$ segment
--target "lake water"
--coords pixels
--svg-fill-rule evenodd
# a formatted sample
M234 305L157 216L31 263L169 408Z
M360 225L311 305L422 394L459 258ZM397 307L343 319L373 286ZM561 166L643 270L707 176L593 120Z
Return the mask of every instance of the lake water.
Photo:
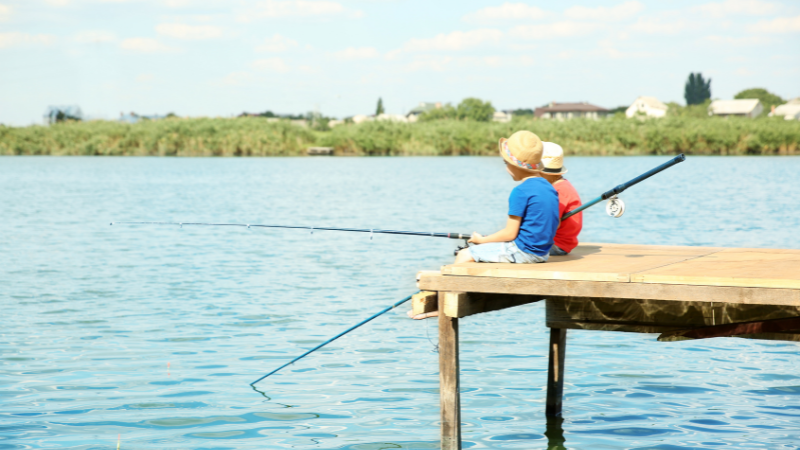
M451 262L455 241L434 238L279 230L108 225L110 221L143 220L267 223L458 232L493 232L505 223L507 195L515 184L505 173L500 157L207 159L3 157L0 168L0 449L73 448L120 449L438 449L438 365L436 320L410 321L400 307L257 385L259 393L248 384L302 352L415 291L415 273ZM800 444L800 343L722 339L660 343L653 334L569 331L563 423L547 424L544 415L548 335L541 303L466 318L461 322L463 435L465 448L548 448L589 449L797 449ZM586 212L583 242L800 248L800 158L689 157L687 161L622 194L628 208L623 218L611 219L600 205ZM569 158L567 175L585 200L669 159L665 157Z

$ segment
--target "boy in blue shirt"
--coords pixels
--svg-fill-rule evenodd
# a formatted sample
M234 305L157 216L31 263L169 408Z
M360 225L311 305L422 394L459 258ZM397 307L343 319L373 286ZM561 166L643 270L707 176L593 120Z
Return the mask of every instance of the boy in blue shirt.
M507 171L514 180L523 182L512 190L509 200L508 222L505 228L486 237L474 232L469 242L477 244L458 252L455 263L473 262L534 263L546 262L560 221L558 193L550 182L540 176L543 147L542 141L534 133L527 131L518 131L507 139L501 138L499 142L500 153L505 161ZM412 311L408 312L409 317L418 320L439 316L439 310L414 316Z
M559 223L559 204L558 193L548 181L540 176L543 145L539 137L529 131L518 131L507 139L501 138L499 142L499 152L505 161L506 169L513 179L522 183L512 190L509 200L508 222L505 228L486 237L474 232L469 242L476 244L459 252L454 263L473 262L541 263L547 261Z

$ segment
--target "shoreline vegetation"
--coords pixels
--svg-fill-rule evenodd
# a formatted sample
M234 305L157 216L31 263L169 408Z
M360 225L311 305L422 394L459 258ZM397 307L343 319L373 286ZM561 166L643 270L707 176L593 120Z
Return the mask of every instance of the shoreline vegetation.
M412 123L377 121L354 124L348 123L326 130L304 127L285 121L270 121L257 117L223 118L171 118L153 121L144 120L134 124L107 121L75 122L71 121L45 126L12 127L0 126L0 155L54 155L160 156L304 156L308 147L317 146L334 147L336 155L371 156L391 155L404 156L443 155L495 155L499 137L506 137L520 129L532 130L544 140L559 143L568 155L666 155L684 153L691 155L800 155L800 122L773 118L666 117L658 119L629 119L614 117L599 120L575 119L564 121L534 119L530 117L519 117L507 123L446 119Z

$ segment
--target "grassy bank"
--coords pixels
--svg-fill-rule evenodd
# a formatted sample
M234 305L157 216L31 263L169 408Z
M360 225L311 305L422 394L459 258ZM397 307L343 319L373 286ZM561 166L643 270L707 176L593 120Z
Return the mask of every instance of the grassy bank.
M521 119L506 124L448 120L411 124L376 122L338 126L329 131L316 131L282 122L268 122L261 118L214 119L173 119L141 122L133 125L111 122L62 123L48 127L38 126L15 128L0 126L0 155L140 155L163 156L247 156L302 155L309 146L332 146L340 154L365 155L420 155L495 154L497 140L520 129L532 130L543 139L561 144L569 155L634 155L687 153L707 155L782 154L800 154L800 122L777 119L711 118L668 117L663 119L642 121L625 119L556 121Z

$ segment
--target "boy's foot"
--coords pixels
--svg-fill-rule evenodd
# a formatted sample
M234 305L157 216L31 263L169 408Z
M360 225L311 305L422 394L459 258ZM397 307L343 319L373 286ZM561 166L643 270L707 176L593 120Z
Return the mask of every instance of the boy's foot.
M416 320L420 320L438 316L439 314L439 310L415 315L413 315L413 310L409 310L407 313L408 317L413 319Z

